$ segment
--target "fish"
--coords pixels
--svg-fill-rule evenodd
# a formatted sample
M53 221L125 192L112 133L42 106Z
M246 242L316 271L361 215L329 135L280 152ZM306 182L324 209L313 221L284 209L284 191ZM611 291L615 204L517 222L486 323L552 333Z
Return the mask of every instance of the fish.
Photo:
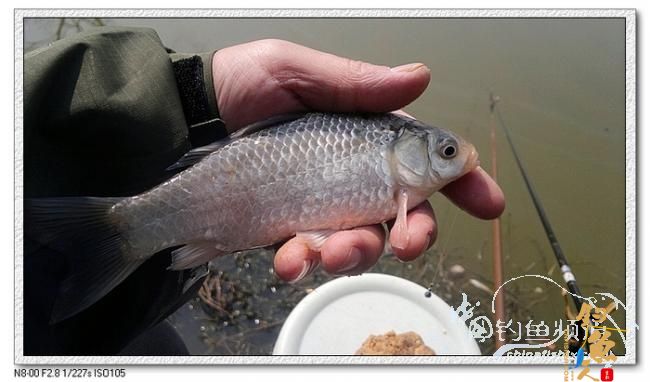
M170 168L176 174L144 193L127 197L91 197L34 198L25 200L25 211L32 237L42 244L55 248L66 257L71 268L58 293L52 315L52 322L59 322L82 311L99 300L154 254L168 248L179 247L172 251L171 271L194 268L224 254L273 245L294 236L300 237L311 249L318 250L324 241L335 232L354 227L381 223L395 218L391 239L392 247L403 248L408 245L407 211L426 200L436 191L478 166L478 155L474 146L454 133L399 114L318 113L312 112L277 116L241 129L227 138L189 152Z

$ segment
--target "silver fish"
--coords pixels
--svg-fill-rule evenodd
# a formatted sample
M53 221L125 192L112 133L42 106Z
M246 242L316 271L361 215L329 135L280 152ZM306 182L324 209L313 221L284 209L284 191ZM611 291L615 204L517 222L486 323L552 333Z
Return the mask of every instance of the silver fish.
M72 260L77 266L66 281L55 307L53 320L57 322L81 311L105 295L148 258L163 249L183 245L172 252L171 269L178 270L194 267L222 254L271 245L298 234L316 251L327 237L338 230L383 222L395 218L395 245L405 247L408 243L406 213L448 183L467 173L478 165L477 153L472 145L451 132L397 114L341 114L310 113L278 117L246 127L227 139L190 152L172 168L190 167L149 191L128 198L52 198L27 200L26 209L41 237L64 237L71 232L89 235L88 240L64 240L63 252L83 253Z

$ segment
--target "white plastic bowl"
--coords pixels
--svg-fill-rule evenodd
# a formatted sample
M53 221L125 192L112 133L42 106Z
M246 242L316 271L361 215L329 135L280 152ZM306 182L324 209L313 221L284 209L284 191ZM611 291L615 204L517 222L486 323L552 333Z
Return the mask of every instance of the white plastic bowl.
M380 335L392 330L397 333L413 331L422 337L424 343L435 351L437 355L481 355L479 348L464 324L444 301L435 295L425 297L426 288L404 279L390 275L369 273L359 276L341 277L322 285L306 296L293 310L283 325L273 351L274 355L353 355L370 335Z

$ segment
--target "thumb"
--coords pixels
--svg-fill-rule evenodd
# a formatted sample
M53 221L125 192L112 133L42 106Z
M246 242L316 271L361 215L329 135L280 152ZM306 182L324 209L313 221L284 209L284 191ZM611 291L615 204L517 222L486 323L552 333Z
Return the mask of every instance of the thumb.
M382 112L392 111L403 107L417 98L426 88L430 79L430 71L424 64L416 63L391 68L353 60L314 50L300 45L284 42L292 46L288 49L283 49L282 59L275 62L269 71L278 83L285 89L292 92L306 107L317 110L346 112L351 111Z

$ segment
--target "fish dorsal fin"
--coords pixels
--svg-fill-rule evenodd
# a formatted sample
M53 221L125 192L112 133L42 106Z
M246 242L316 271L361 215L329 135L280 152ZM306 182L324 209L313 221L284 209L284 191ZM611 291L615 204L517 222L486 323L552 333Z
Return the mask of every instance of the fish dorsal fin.
M240 129L228 137L204 146L198 147L188 152L175 163L166 169L169 171L183 169L194 165L209 155L236 140L253 134L266 129L301 118L306 113L293 113L274 116L262 121L257 122Z
M168 171L183 169L192 166L200 161L207 156L232 142L230 138L225 138L223 139L204 146L199 147L189 151L174 164L167 168Z
M285 114L273 116L267 119L260 121L256 122L236 131L229 137L234 140L240 138L253 134L266 129L274 127L281 124L290 122L303 117L306 113L295 113Z

